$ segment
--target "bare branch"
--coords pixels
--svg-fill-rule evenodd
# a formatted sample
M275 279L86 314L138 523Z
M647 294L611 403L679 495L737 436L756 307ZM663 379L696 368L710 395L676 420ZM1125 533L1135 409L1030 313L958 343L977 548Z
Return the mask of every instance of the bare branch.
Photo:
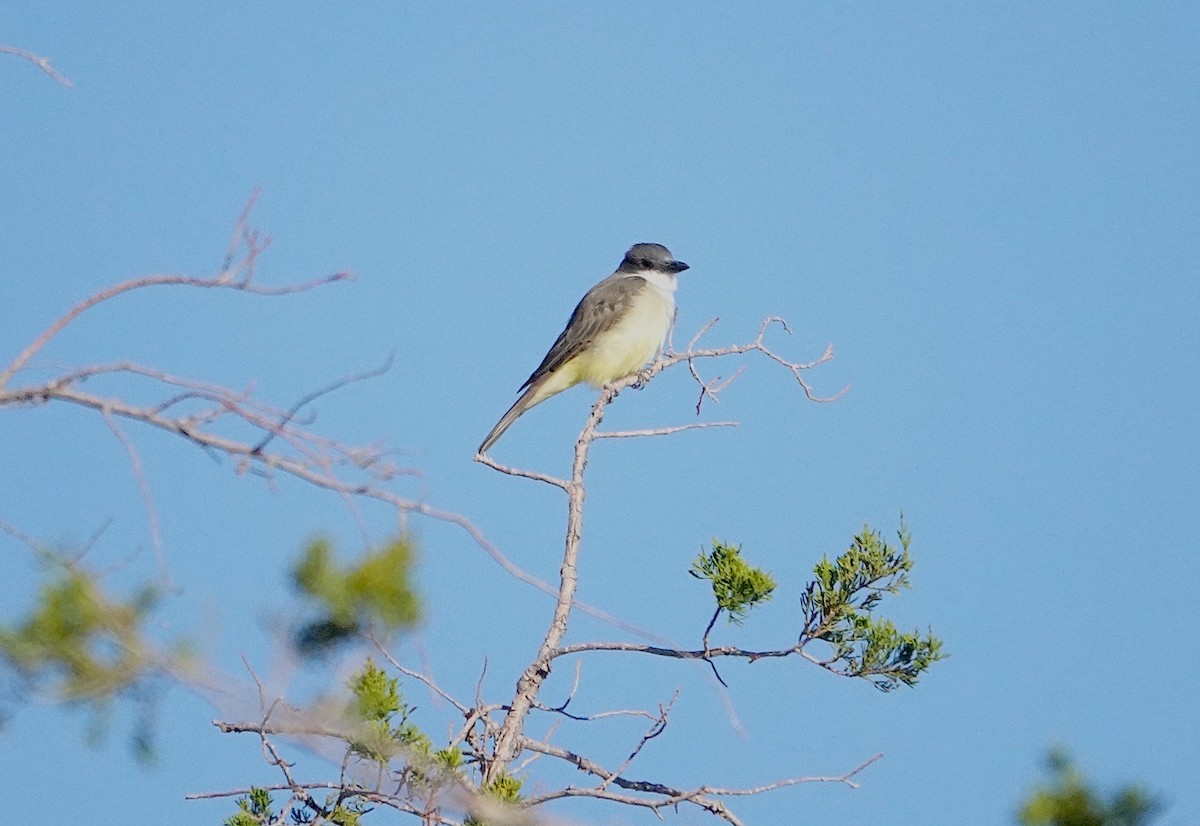
M714 626L722 611L722 607L718 607L714 612L703 633L702 638L702 643L706 652L710 649L709 636ZM715 678L724 688L728 688L728 685L721 675L715 663L708 657L704 657L705 660L711 668Z
M351 277L346 271L301 283L279 287L261 287L250 282L248 277L238 281L223 280L224 273L211 278L203 278L185 275L153 275L131 279L102 290L86 298L50 325L14 359L0 375L0 391L4 388L15 373L22 369L46 344L80 315L92 307L130 291L157 286L186 286L204 289L230 289L262 295L274 296L307 291L322 285L347 280Z
M732 421L720 421L716 422L709 422L691 423L683 425L657 428L622 431L611 431L597 432L594 437L598 439L609 438L625 438L669 435L688 430L716 427L736 427L739 423Z
M9 536L27 546L37 555L46 559L55 559L56 555L51 548L22 531L4 519L0 519L0 530L8 534Z
M806 776L794 777L754 787L735 789L712 787L702 787L698 790L705 794L721 796L750 796L794 785L809 783L841 783L855 789L859 788L859 784L851 779L871 765L884 757L884 753L877 753L843 775L833 776Z
M702 337L708 333L719 321L719 317L714 317L699 328L687 345L687 350L692 351ZM674 351L673 343L669 346L668 351Z
M679 696L679 690L677 689L668 703L665 707L660 705L659 714L652 725L643 735L638 743L623 763L614 770L599 787L601 790L605 789L620 775L627 769L643 748L650 740L656 738L666 729L669 713Z
M467 706L456 699L452 695L445 691L426 675L403 666L396 660L377 638L368 632L368 638L373 642L380 653L392 666L405 675L421 682L437 695L452 705L460 712L466 716L469 712Z
M73 82L61 74L52 67L48 58L17 47L0 44L0 53L10 54L24 59L32 63L39 68L57 82L67 88L74 88Z
M486 454L478 454L473 458L477 462L505 474L542 482L559 488L565 491L569 490L569 482L543 473L506 466L499 463Z
M693 650L681 649L627 642L590 642L570 644L556 649L550 654L554 658L589 651L615 651L641 653L657 656L678 659L694 659L703 660L712 657L728 657L743 658L751 662L765 658L784 657L803 653L804 642L788 648L761 651L749 650L734 646L707 647Z
M261 194L261 187L255 187L248 198L232 230L228 247L222 266L222 275L230 274L235 270L234 263L240 250L244 245L248 250L264 249L269 240L259 244L258 239L259 235L258 231L250 227L249 218Z
M559 714L569 719L577 721L594 721L610 717L625 716L632 716L643 717L654 722L660 718L644 710L636 709L624 709L610 710L587 715L575 714L566 710L572 701L579 684L581 674L582 658L575 663L575 673L572 686L567 697L560 705L553 707L547 706L539 701L535 700L532 708L545 712Z
M723 609L719 605L714 612L705 629L702 636L702 641L705 651L709 650L709 636L713 628Z
M716 358L753 352L760 352L790 372L809 400L822 403L834 401L849 391L849 384L831 397L818 397L801 373L833 359L832 345L828 346L821 357L809 362L794 362L779 355L765 344L764 338L770 327L777 324L790 334L791 330L783 318L772 316L763 321L754 340L746 344L698 350L694 346L701 336L709 331L718 319L711 320L695 335L684 352L669 352L652 365L650 369L651 376L680 362L687 362L692 376L701 387L701 396L697 406L698 411L705 397L713 398L741 374L737 372L727 380L704 381L696 370L695 363L697 359Z
M571 480L562 487L568 495L568 511L559 591L551 622L536 657L519 678L514 697L496 742L493 761L487 768L484 775L485 782L490 782L506 769L507 765L517 756L525 719L550 671L553 651L565 635L577 584L577 562L582 533L583 502L585 494L583 479L589 447L596 429L602 420L605 407L617 394L619 386L629 386L637 377L630 377L620 382L611 384L603 389L575 446Z
M524 748L564 760L581 770L605 781L605 785L587 788L569 787L528 798L524 803L531 807L556 799L568 797L593 797L651 809L657 813L660 808L673 806L680 802L691 803L737 826L742 823L722 802L695 792L687 792L655 782L629 779L610 772L594 761L561 747L526 738L521 741ZM626 790L654 795L658 797L645 797L615 793L607 789L608 782Z
M455 524L509 574L553 596L557 590L511 563L467 517L400 496L382 485L399 475L413 472L391 464L378 445L356 446L329 439L296 424L296 413L315 398L378 372L374 371L343 378L307 396L286 411L259 403L248 392L174 376L157 369L127 362L70 369L45 382L17 388L7 386L49 342L83 313L124 293L156 286L187 286L206 289L228 289L273 296L305 291L351 277L346 272L295 284L273 287L261 286L252 281L257 257L269 243L246 224L257 193L252 194L238 219L222 271L208 279L186 275L155 275L131 279L104 289L78 303L39 334L0 373L0 406L64 401L98 411L111 422L114 416L140 422L179 436L209 452L214 458L223 455L233 458L239 473L252 472L272 482L275 473L283 473L343 496L353 511L352 499L373 499L396 509L401 529L409 513ZM150 405L136 405L120 397L84 392L79 386L90 378L122 372L185 390ZM212 429L225 417L236 419L262 434L254 441L232 438ZM271 440L281 440L289 450L267 450ZM203 409L175 412L193 403L208 405ZM234 261L237 250L244 245L243 255Z
M610 772L594 761L561 747L526 738L522 744L526 749L561 759L602 780L601 784L595 787L568 787L529 798L525 805L535 806L550 800L568 797L594 797L642 807L656 811L665 807L673 807L681 803L691 803L733 824L742 822L716 797L751 796L795 785L815 783L840 783L855 789L859 787L853 778L884 756L880 752L843 774L834 776L817 775L792 777L747 788L730 788L702 786L689 790L685 790L650 781L632 779L621 776L619 772ZM654 796L650 797L616 794L607 789L610 784L631 791Z

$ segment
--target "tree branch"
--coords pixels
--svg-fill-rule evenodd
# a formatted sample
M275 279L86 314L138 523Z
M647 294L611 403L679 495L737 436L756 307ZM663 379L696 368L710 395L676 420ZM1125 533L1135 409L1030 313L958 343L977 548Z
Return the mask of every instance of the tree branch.
M0 44L0 53L10 54L24 59L32 63L39 68L57 82L67 88L74 88L73 82L58 72L52 67L48 58L17 47Z
M732 421L691 423L682 425L666 427L623 431L613 431L597 432L594 437L598 439L609 438L628 438L670 435L688 430L716 427L736 427L739 423Z
M701 398L714 395L729 382L717 385L701 382L694 366L695 359L712 358L758 351L789 370L810 400L831 401L817 397L800 373L832 358L832 347L828 348L821 358L809 363L791 362L765 346L764 337L771 324L777 323L790 332L782 318L770 317L763 322L755 339L748 344L696 351L695 344L717 321L712 320L695 335L684 353L664 353L640 373L613 382L603 388L575 445L570 481L552 478L540 473L499 466L486 457L476 455L476 460L502 472L555 485L566 492L568 511L558 596L554 612L537 654L518 680L514 697L497 740L493 760L484 773L485 783L497 777L518 754L525 720L550 672L553 660L565 650L558 647L565 634L577 584L577 565L582 535L583 507L586 491L583 478L591 443L598 438L662 435L691 428L687 426L602 434L597 431L607 407L625 387L643 384L663 370L685 361L703 387ZM685 656L675 649L641 646L641 650L675 651L674 656ZM721 421L717 426L732 424Z
M467 517L398 495L383 485L400 475L414 472L392 464L378 445L352 445L322 436L296 423L295 416L304 405L351 382L373 377L388 367L345 377L303 397L287 411L257 402L249 392L175 376L157 369L126 361L61 369L58 375L43 382L11 387L13 380L60 333L90 309L130 292L161 286L232 290L259 295L276 296L303 292L352 277L345 271L313 280L278 286L262 286L254 281L257 260L271 241L249 225L251 211L259 193L253 192L235 223L221 271L210 277L160 274L135 278L104 288L79 302L41 331L0 373L0 407L62 401L100 412L111 428L118 417L138 422L179 436L216 457L229 455L239 473L251 472L270 480L279 472L341 495L353 510L352 499L368 499L386 504L396 510L399 530L405 529L407 515L414 514L456 525L510 575L553 596L558 590L514 565ZM122 373L181 390L152 404L138 405L117 396L86 392L80 386L89 380ZM259 434L248 439L234 438L212 428L226 418L238 421ZM119 429L113 432L129 452L132 444ZM135 452L130 453L136 477L143 478ZM281 440L290 450L268 449L274 440ZM152 534L157 520L149 510Z

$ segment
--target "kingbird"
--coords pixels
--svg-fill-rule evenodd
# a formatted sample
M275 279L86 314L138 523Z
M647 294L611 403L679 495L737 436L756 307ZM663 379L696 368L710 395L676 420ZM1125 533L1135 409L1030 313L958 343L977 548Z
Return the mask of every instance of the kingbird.
M659 353L673 321L675 309L676 274L688 269L688 265L675 259L666 247L655 243L639 243L630 248L615 272L592 287L575 308L566 326L540 364L518 390L524 392L493 428L479 448L479 454L485 453L523 412L554 395L584 381L599 387L634 374Z

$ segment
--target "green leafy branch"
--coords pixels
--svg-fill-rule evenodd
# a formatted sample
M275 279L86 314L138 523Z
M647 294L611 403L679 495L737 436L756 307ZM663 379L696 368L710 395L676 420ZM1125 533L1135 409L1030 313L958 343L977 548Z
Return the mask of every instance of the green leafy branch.
M696 578L710 581L716 604L716 609L703 635L704 644L707 649L709 633L722 612L727 613L730 624L742 624L752 607L771 598L776 584L770 573L750 565L741 557L741 547L725 544L713 539L711 553L701 552L693 562L690 574Z
M800 597L804 622L799 644L801 650L812 640L820 640L832 646L832 655L814 662L837 674L871 680L880 690L889 691L901 685L913 686L932 663L944 658L941 640L929 633L899 631L891 621L874 617L873 613L885 594L896 594L910 586L909 573L913 564L909 551L911 537L903 521L898 532L899 549L885 541L879 532L865 526L848 548L832 560L825 557L814 568L815 578Z
M408 757L411 779L424 783L429 782L433 770L455 770L461 765L462 754L456 747L435 751L431 739L409 719L413 709L404 699L400 691L398 678L390 676L369 658L362 670L351 679L350 686L353 697L350 710L353 717L363 724L349 743L352 753L383 764L400 754Z
M772 651L750 651L733 646L711 647L708 637L718 617L725 611L731 624L742 624L751 608L771 598L776 584L770 574L747 563L741 556L741 548L714 541L712 553L700 553L689 571L693 576L710 581L717 607L705 630L702 651L689 651L634 644L587 644L559 648L555 656L586 650L617 650L640 651L662 656L705 659L712 665L714 657L733 656L751 660L797 654L838 675L867 679L884 692L902 685L913 686L932 663L944 658L941 641L930 633L900 632L890 620L873 616L883 597L910 587L909 574L913 564L908 550L912 540L903 521L899 531L899 548L890 544L867 525L853 540L850 546L832 560L825 556L814 568L814 578L799 597L804 622L795 647ZM816 639L832 646L830 657L815 657L804 649Z
M264 788L254 787L247 794L237 800L238 812L225 819L224 826L273 826L284 823L284 816L281 811L277 817L274 813L274 805L270 792Z
M730 624L742 624L752 607L770 599L777 584L768 572L750 565L741 558L741 546L728 545L713 539L711 553L701 552L693 562L690 574L696 578L710 581L716 604L716 608L703 633L702 640L705 651L709 650L709 635L722 612L726 613ZM728 686L713 661L706 657L715 677L724 686Z
M393 776L401 785L422 793L431 803L438 790L450 783L461 781L462 752L455 746L435 751L432 739L410 720L414 708L406 702L400 689L399 678L391 676L369 658L360 672L351 678L349 685L352 695L349 713L360 724L347 742L351 753L379 764L382 772L394 758L403 758L404 766Z
M224 820L224 826L300 826L304 825L317 826L359 826L361 816L371 810L366 802L345 793L330 796L323 807L307 797L309 808L294 806L289 811L282 809L277 812L269 790L261 787L251 787L248 793L237 799L238 811Z

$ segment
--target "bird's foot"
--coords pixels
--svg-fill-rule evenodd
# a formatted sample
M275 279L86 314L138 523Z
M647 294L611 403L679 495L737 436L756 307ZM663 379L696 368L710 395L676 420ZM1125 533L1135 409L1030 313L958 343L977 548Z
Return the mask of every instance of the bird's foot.
M634 383L630 385L634 390L639 390L645 387L648 383L651 377L651 368L647 367L636 374L637 377Z

